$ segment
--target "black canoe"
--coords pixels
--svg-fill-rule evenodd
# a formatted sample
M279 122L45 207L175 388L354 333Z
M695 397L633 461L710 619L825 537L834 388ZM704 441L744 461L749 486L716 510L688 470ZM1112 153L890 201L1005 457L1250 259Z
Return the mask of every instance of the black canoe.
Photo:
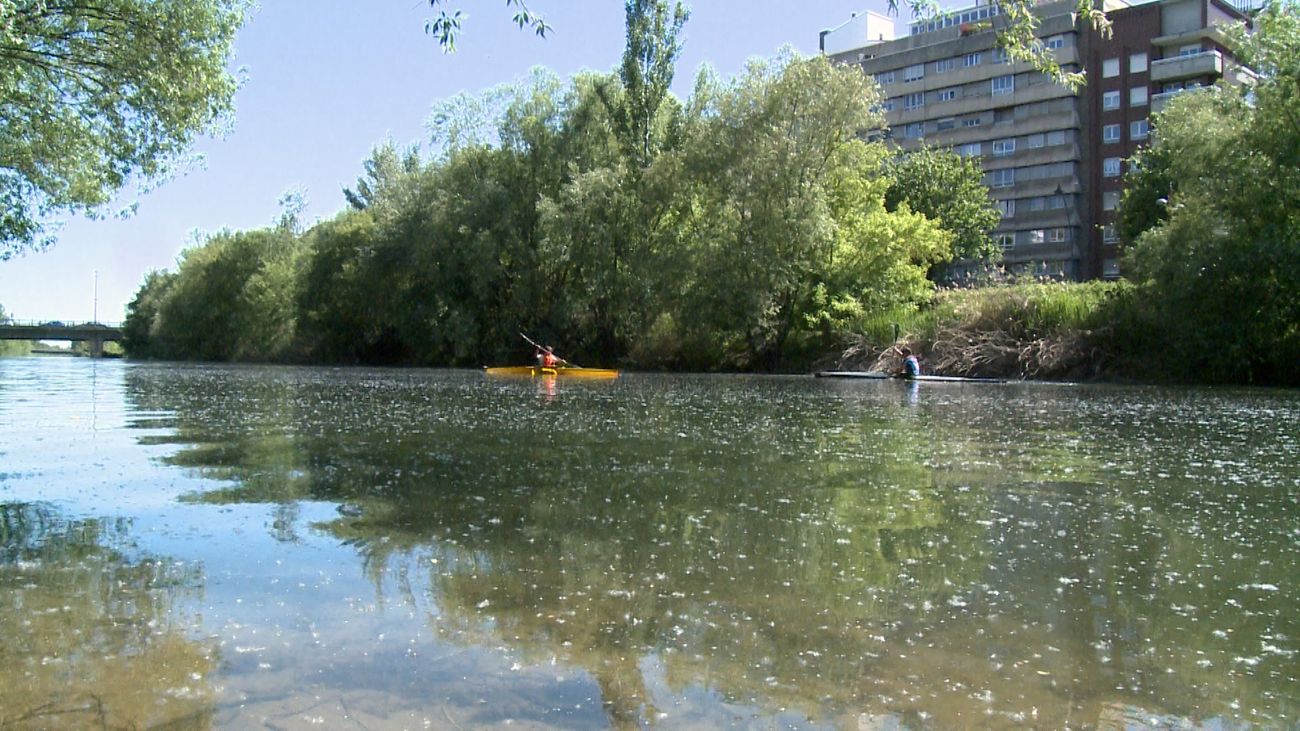
M813 374L819 378L838 378L859 379L913 381L924 382L957 382L980 383L1007 383L1005 379L931 375L922 375L909 378L876 371L820 371Z

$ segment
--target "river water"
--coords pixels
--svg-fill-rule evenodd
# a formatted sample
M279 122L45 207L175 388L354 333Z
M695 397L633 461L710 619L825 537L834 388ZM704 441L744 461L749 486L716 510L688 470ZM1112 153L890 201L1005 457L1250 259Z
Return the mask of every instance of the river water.
M1300 392L1032 384L981 385L827 381L805 377L626 375L611 383L487 378L479 372L174 365L31 358L0 360L0 728L634 728L1297 728L1300 723Z

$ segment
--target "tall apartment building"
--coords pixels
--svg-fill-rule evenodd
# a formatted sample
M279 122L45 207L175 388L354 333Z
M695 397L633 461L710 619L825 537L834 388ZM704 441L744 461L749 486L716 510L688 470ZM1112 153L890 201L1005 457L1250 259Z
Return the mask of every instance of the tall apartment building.
M1008 270L1074 280L1119 276L1118 242L1113 224L1127 158L1148 139L1150 114L1175 93L1207 85L1222 77L1243 81L1250 73L1235 64L1222 30L1227 24L1248 18L1223 0L1161 0L1137 5L1108 0L1105 9L1112 23L1112 37L1104 38L1075 16L1074 0L1038 4L1038 37L1066 72L1085 71L1088 84L1075 93L1023 62L1013 62L996 46L996 29L1001 21L997 5L979 5L911 24L909 36L895 39L892 19L868 11L821 35L821 48L834 61L858 64L881 84L889 137L905 151L925 144L980 158L990 195L1004 216L996 232Z

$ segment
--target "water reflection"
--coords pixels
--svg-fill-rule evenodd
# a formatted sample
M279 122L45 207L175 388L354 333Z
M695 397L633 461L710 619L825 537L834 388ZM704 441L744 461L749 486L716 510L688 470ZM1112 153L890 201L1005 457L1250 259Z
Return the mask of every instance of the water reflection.
M1288 394L1014 386L992 390L937 384L828 384L805 379L631 377L613 384L494 383L471 373L111 365L87 376L62 363L52 377L0 378L2 531L0 535L0 725L94 725L102 709L112 725L245 726L252 724L471 727L511 723L549 727L726 726L1149 728L1295 726L1300 399Z
M1287 726L1296 723L1297 626L1297 402L1260 396L1224 396L1054 388L985 391L912 384L818 384L807 380L631 377L614 384L492 383L477 374L208 368L177 373L140 369L127 376L129 396L137 412L175 414L170 463L220 482L188 498L198 504L275 503L274 538L289 545L300 540L302 500L336 502L339 512L310 526L353 548L380 598L396 586L399 604L419 608L438 640L468 648L509 647L522 667L580 667L597 685L607 724L620 726L735 723L750 713L792 724L927 727ZM542 722L559 687L542 688L532 700L498 689L498 701Z
M46 504L0 504L0 690L0 728L136 728L166 726L201 728L211 724L214 691L207 679L219 660L212 647L185 634L186 620L174 611L179 600L202 592L202 568L132 551L129 524L123 521L67 520Z

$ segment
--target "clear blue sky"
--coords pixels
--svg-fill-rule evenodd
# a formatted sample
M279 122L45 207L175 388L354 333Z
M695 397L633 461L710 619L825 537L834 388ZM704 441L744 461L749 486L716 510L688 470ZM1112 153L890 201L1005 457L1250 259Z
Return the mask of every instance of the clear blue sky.
M389 138L401 144L424 143L426 121L433 103L463 92L474 93L521 78L532 66L545 66L566 77L582 69L610 71L619 64L624 40L623 3L618 0L529 0L529 7L543 15L554 30L545 40L515 28L501 0L460 0L452 4L468 13L457 53L445 56L423 26L433 15L426 0L264 0L239 33L234 66L243 68L247 80L237 96L234 128L222 138L199 140L202 165L126 202L138 201L137 213L126 220L68 221L52 249L0 262L0 306L17 319L119 321L148 270L171 269L193 233L271 225L279 213L278 198L290 188L305 190L308 199L307 222L328 218L345 206L341 190L354 184L373 146ZM673 90L680 98L688 95L698 68L707 63L725 77L734 76L749 58L770 56L787 43L803 54L817 53L819 30L844 23L853 12L869 9L884 12L884 0L694 0ZM895 18L901 35L905 20Z

